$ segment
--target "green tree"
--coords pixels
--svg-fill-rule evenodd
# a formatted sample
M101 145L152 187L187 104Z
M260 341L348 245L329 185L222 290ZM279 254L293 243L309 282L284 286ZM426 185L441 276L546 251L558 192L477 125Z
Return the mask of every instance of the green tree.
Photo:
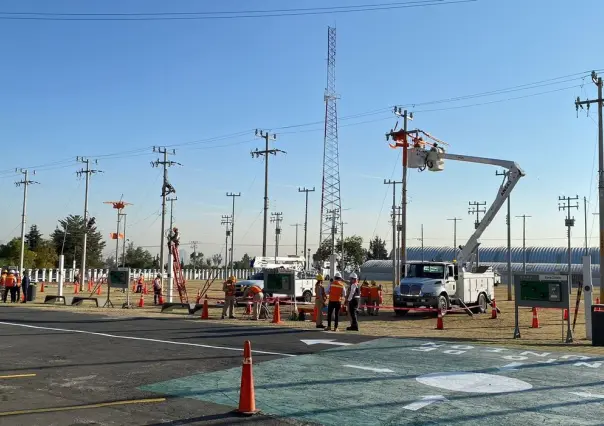
M147 250L141 247L135 247L132 242L128 244L126 251L126 266L131 268L142 269L147 269L152 268L154 263L154 259L151 253Z
M358 269L366 258L366 253L362 246L363 240L361 236L354 235L344 239L344 244L341 240L337 240L335 247L335 254L340 260L340 264L343 260L345 266L349 269ZM324 240L313 256L313 261L327 261L332 254L332 248L331 241L327 240ZM344 249L342 259L342 245ZM338 268L342 269L341 263Z
M386 242L379 237L380 236L375 236L369 243L369 249L367 252L367 259L372 260L383 260L388 259L388 253L386 247Z
M222 255L220 254L215 254L211 256L211 261L214 267L215 267L219 266L222 262Z
M204 254L200 252L193 252L190 257L189 262L190 266L194 268L200 268L204 267L205 263L204 262Z
M25 240L26 246L30 249L28 250L36 251L38 246L42 240L42 234L38 231L37 225L33 224L30 228L29 232L25 236Z
M51 235L51 238L57 255L64 254L65 258L65 264L71 265L75 257L78 264L80 259L75 256L81 256L82 250L83 236L84 232L88 232L87 243L87 266L94 268L102 267L105 263L102 258L102 253L106 244L103 240L100 232L98 232L93 220L86 224L84 222L84 218L78 215L70 215L64 219L59 220L59 225Z
M14 238L6 244L0 246L0 258L5 264L9 264L11 266L19 266L20 262L21 244L21 238ZM23 268L33 268L35 263L36 253L32 251L25 247L24 254L24 261Z
M53 268L58 267L58 256L52 241L43 239L37 244L37 247L35 253L36 255L34 264L36 268Z
M251 259L250 257L246 252L242 257L240 261L235 261L233 267L235 269L250 269L250 265Z

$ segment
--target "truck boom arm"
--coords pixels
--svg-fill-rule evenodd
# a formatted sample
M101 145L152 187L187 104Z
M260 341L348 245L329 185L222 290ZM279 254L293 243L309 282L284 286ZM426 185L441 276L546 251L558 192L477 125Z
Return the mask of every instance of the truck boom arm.
M493 203L487 211L475 231L463 247L457 258L460 265L463 265L468 262L479 244L479 240L486 229L489 226L504 203L509 197L511 192L521 177L525 175L524 171L515 162L511 161L469 156L466 156L454 154L444 153L443 158L451 160L499 166L508 169L507 177L498 189L497 195Z

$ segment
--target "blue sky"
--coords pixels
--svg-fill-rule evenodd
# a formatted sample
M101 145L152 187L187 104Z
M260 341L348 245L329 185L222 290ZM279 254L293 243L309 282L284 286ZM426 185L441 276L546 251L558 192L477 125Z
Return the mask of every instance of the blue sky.
M1 71L0 130L3 148L0 190L13 207L0 211L2 241L19 234L22 189L14 187L14 167L36 168L38 185L30 187L27 220L48 235L67 214L83 214L84 183L74 173L81 167L73 161L78 154L99 159L98 168L106 172L92 177L89 210L106 236L115 229L115 212L102 202L122 198L134 204L128 207L128 238L156 253L159 245L160 171L151 167L153 145L173 146L178 151L172 159L184 165L170 169L170 180L178 192L174 215L185 241L197 240L206 256L223 250L224 228L220 226L221 215L230 213L229 191L243 193L237 200L235 257L260 254L262 229L263 163L249 154L264 142L254 137L253 128L273 129L279 136L274 146L288 153L270 159L270 206L284 216L281 254L294 254L294 223L304 220L304 196L296 191L299 185L318 189L310 194L309 243L314 252L318 238L323 141L322 124L286 129L280 127L323 121L328 25L337 25L337 84L339 117L379 110L384 112L340 121L340 172L346 234L360 234L367 242L374 234L390 240L390 189L383 184L383 178L401 178L399 153L389 148L383 136L397 121L387 109L394 104L417 104L522 85L604 67L597 55L602 34L598 19L604 10L602 1L482 0L473 3L357 13L256 19L132 21L72 21L5 20L0 27L4 65ZM537 88L452 102L416 106L413 124L450 143L450 152L518 161L527 173L512 195L512 215L529 214L528 245L565 245L564 215L556 209L558 195L587 196L596 207L596 108L576 118L573 102L576 96L596 98L596 89L588 77L585 81L569 78ZM409 172L409 245L418 245L420 225L424 223L425 245L452 245L452 216L462 217L458 230L460 243L473 231L473 218L467 214L468 201L492 201L500 181L495 167L448 162L444 173ZM106 13L239 10L346 5L343 1L237 1L98 1L2 1L1 12ZM482 239L484 245L505 245L505 212L501 212ZM521 220L514 219L514 244L521 244ZM594 227L590 208L588 231L597 245L597 221ZM582 219L575 229L575 245L582 245ZM508 101L502 100L565 88L569 89ZM270 254L275 235L269 230Z

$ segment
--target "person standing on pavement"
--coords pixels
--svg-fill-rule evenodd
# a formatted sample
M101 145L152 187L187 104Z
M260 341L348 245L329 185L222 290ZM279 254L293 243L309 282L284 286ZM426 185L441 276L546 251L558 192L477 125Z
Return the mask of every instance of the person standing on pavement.
M323 316L322 311L325 306L326 298L327 297L326 292L322 284L323 282L323 276L319 273L316 278L317 281L315 285L315 309L317 314L316 319L316 328L324 329L323 320Z
M365 315L365 310L368 304L368 301L370 292L369 283L365 280L364 280L361 286L360 291L360 307L359 311L364 315Z
M24 271L21 285L23 294L23 299L22 303L26 303L28 296L28 291L30 284L30 279L26 271Z
M224 298L225 298L224 303L221 319L225 319L226 315L231 319L235 319L234 313L235 299L235 286L236 278L232 275L228 280L224 282L223 286Z
M332 314L335 314L333 331L338 331L339 318L341 307L341 302L346 296L346 291L340 271L334 274L333 282L330 283L326 292L328 296L328 319L327 317L328 324L324 331L331 331L331 324Z
M359 305L360 295L360 289L358 285L358 276L354 272L349 275L350 282L350 286L348 298L348 307L350 314L351 322L350 326L345 330L349 331L358 331L358 315L357 310Z
M368 314L371 315L376 315L376 305L378 305L379 297L379 290L375 281L371 281L370 293L369 300L369 306L371 306L372 307L368 309Z
M14 273L11 269L7 275L5 279L5 286L7 290L7 293L10 292L11 302L12 303L16 302L16 297L17 281L15 277ZM5 295L4 301L6 302L6 292Z
M7 296L8 292L8 288L7 288L5 283L7 275L8 275L8 271L3 269L1 274L0 277L0 287L1 291L0 295L3 302L6 303Z

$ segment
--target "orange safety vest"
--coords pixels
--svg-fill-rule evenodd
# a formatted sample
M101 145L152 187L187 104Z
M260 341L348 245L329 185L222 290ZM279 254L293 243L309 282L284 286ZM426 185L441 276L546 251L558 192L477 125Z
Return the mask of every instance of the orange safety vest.
M250 292L254 295L255 295L262 292L262 289L259 287L255 285L254 285L250 287Z
M232 283L227 283L226 285L225 296L229 297L235 295L235 285Z
M139 277L138 282L139 285L143 285L144 283L144 279L143 277Z
M330 286L329 293L329 301L332 302L338 302L341 300L343 293L344 289L344 285L339 281L334 280L331 284Z
M15 278L13 274L10 274L6 276L5 281L5 285L7 288L11 288L15 286L16 282Z
M360 293L361 297L369 297L370 295L370 287L367 285L362 285L361 287L361 291Z
M375 300L377 300L379 296L378 290L380 289L376 286L372 286L371 288L370 286L370 297Z

